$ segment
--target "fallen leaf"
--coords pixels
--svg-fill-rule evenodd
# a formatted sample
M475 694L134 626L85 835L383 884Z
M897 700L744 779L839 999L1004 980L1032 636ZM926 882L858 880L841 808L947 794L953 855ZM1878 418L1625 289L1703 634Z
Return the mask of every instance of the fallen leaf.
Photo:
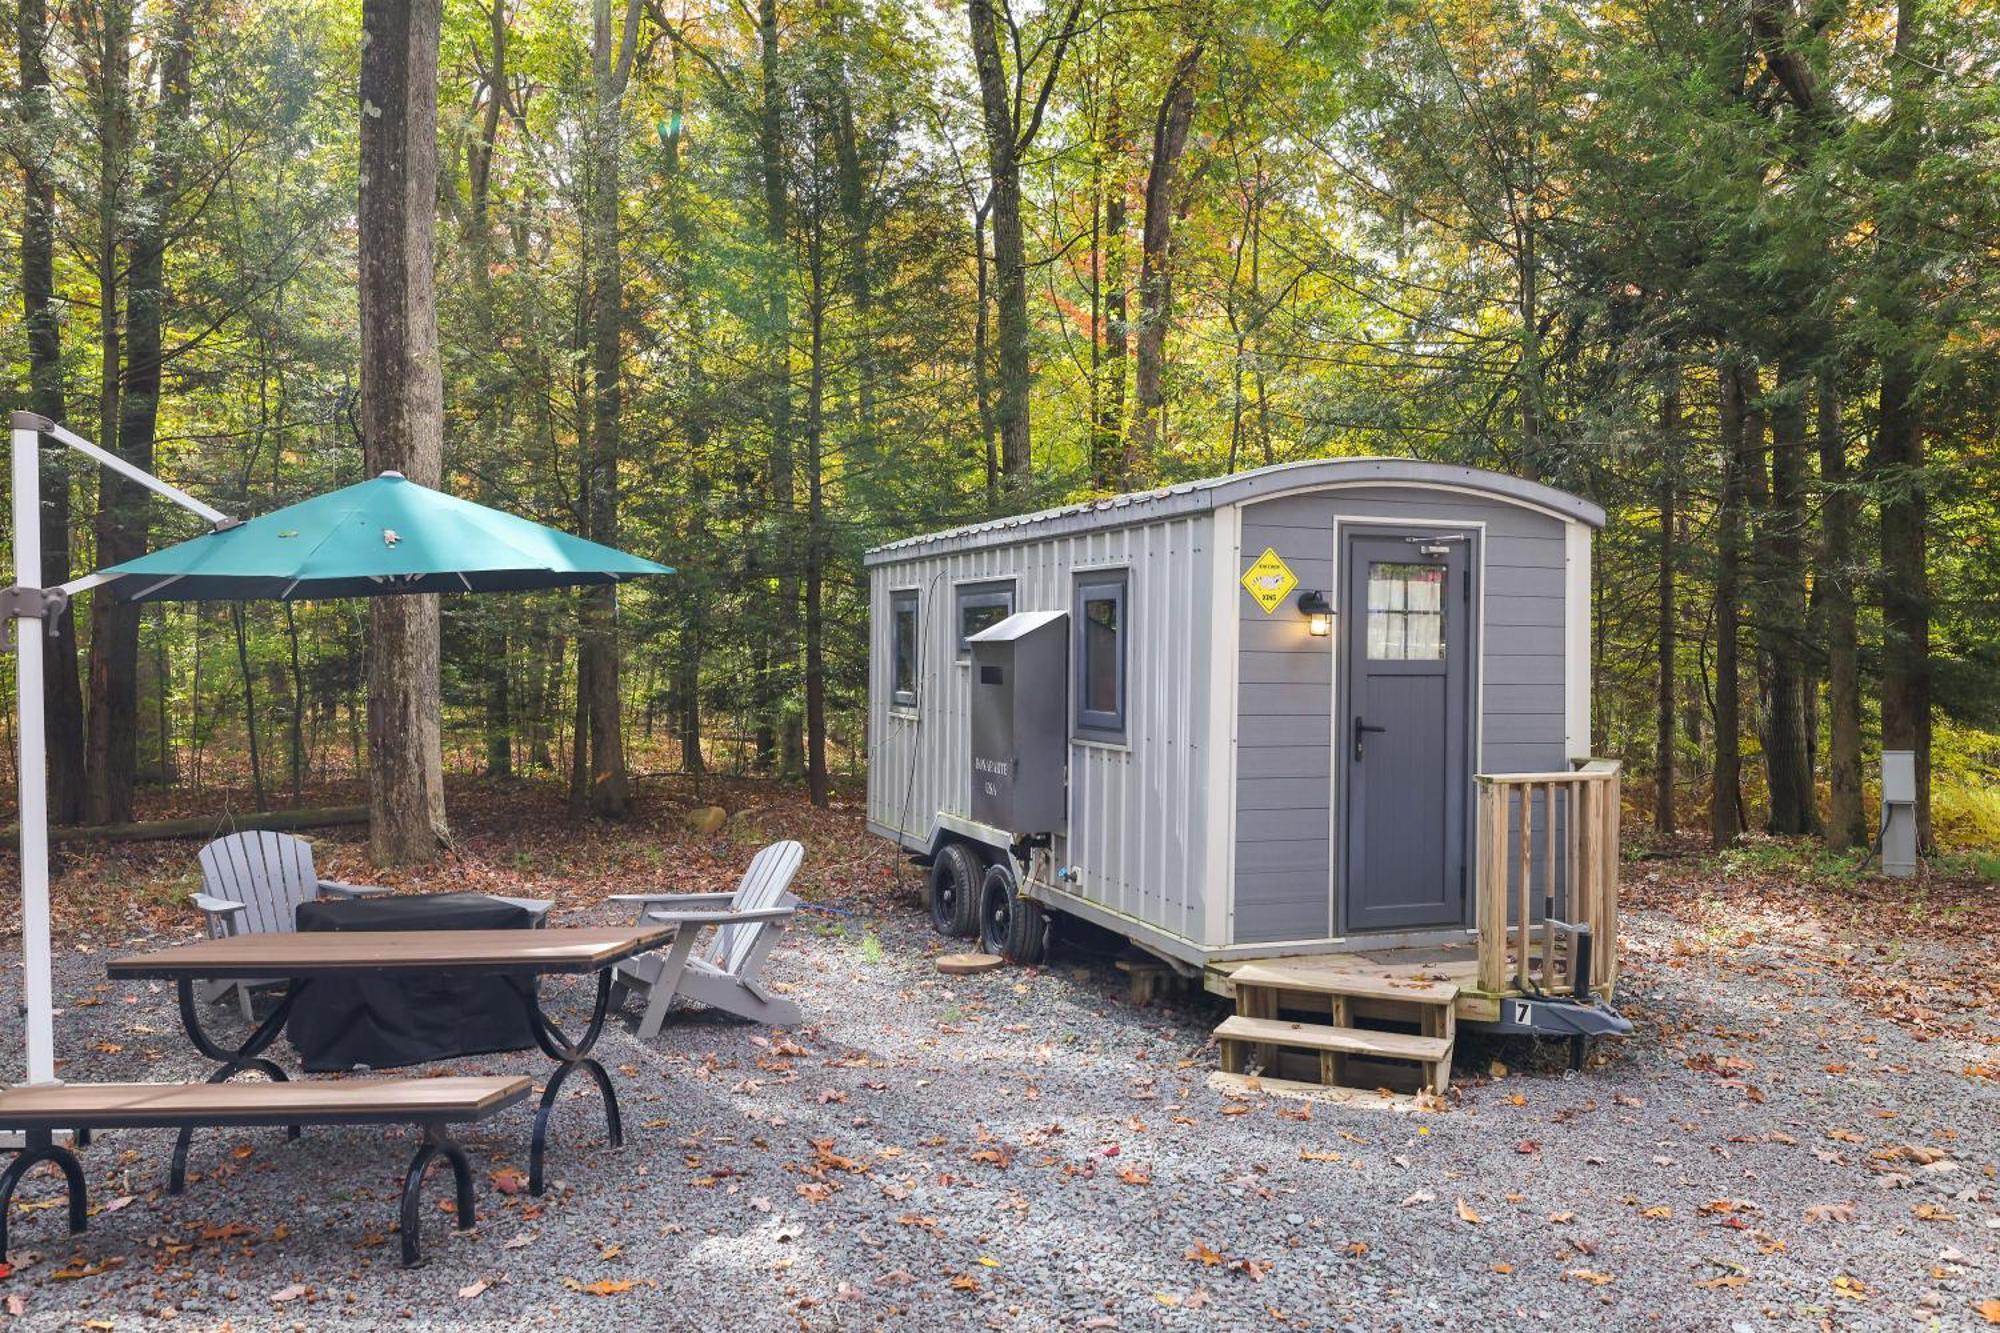
M1505 1275L1510 1274L1514 1271L1514 1267L1511 1263L1505 1262L1496 1262L1490 1266L1491 1271L1497 1274Z
M1342 1248L1342 1253L1351 1258L1359 1258L1365 1256L1370 1247L1367 1242L1359 1240L1350 1240Z
M576 1288L588 1294L601 1297L622 1294L631 1290L636 1285L633 1280L619 1280L601 1279Z
M511 1196L518 1194L527 1187L527 1179L517 1168L505 1167L491 1172L491 1178L495 1190L502 1195Z
M1207 1246L1205 1242L1196 1239L1184 1255L1187 1260L1200 1263L1204 1266L1220 1266L1224 1261L1224 1257L1218 1252Z
M1849 1223L1854 1220L1856 1213L1856 1203L1851 1200L1839 1203L1810 1205L1805 1209L1804 1217L1808 1223L1831 1222Z
M536 1238L535 1234L523 1232L503 1243L502 1248L511 1250L524 1248L533 1242Z
M1243 1258L1230 1263L1230 1267L1247 1275L1254 1282L1261 1283L1273 1267L1273 1263Z
M309 1289L305 1284L293 1284L273 1293L270 1299L274 1303L288 1303L306 1295Z
M1565 1278L1584 1282L1594 1286L1603 1286L1611 1283L1616 1280L1612 1275L1600 1271L1585 1269L1574 1269L1563 1273Z
M1649 1219L1664 1220L1672 1217L1672 1207L1667 1205L1657 1205L1641 1210L1641 1216Z
M1134 1166L1121 1169L1118 1173L1119 1179L1124 1183L1134 1186L1146 1186L1152 1183L1149 1169L1142 1166Z
M1986 1299L1981 1301L1975 1306L1975 1310L1988 1325L2000 1325L2000 1299Z
M1715 1278L1698 1280L1693 1284L1700 1289L1711 1290L1737 1288L1747 1285L1749 1279L1747 1275L1736 1274Z
M487 1278L481 1278L468 1285L459 1288L457 1293L460 1298L469 1300L477 1297L487 1290L491 1284Z
M1467 1204L1461 1196L1456 1201L1456 1213L1460 1220L1471 1225L1479 1225L1482 1220L1479 1214Z
M1857 1300L1867 1298L1868 1290L1866 1284L1850 1275L1843 1274L1833 1280L1832 1287L1836 1295Z

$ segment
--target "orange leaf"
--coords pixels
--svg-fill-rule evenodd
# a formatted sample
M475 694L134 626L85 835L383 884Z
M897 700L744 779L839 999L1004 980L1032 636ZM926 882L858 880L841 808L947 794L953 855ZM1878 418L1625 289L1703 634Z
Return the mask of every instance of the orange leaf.
M1482 1220L1480 1215L1461 1197L1456 1200L1456 1214L1464 1222L1471 1225L1479 1225Z

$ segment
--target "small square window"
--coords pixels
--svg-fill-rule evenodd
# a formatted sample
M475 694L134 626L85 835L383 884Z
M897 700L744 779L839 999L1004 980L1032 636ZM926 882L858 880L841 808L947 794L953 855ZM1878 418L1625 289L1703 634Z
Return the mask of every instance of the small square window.
M1127 575L1121 571L1108 575L1094 574L1078 581L1076 592L1077 731L1121 736L1126 728L1128 656Z
M957 654L960 660L970 660L970 636L992 627L1014 613L1015 584L1011 581L959 585L957 592Z
M915 708L917 700L919 636L918 593L911 591L893 593L891 599L891 645L892 665L891 698L894 705Z
M1446 654L1444 618L1444 591L1446 570L1443 566L1388 562L1371 562L1367 582L1366 637L1368 659L1378 661L1412 660L1442 661Z

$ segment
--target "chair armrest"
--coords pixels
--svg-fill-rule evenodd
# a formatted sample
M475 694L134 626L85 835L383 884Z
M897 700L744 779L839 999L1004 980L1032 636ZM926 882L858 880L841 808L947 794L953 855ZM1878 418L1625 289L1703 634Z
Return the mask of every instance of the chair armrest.
M661 893L657 894L626 894L612 895L608 901L620 903L658 905L679 905L692 907L725 905L733 900L733 893Z
M322 879L317 882L319 892L338 898L349 899L382 895L392 893L392 889L386 886L358 885Z
M648 909L646 920L653 923L692 926L747 924L787 920L795 914L793 907L775 906L767 908L741 911L676 910Z
M247 904L212 896L201 892L196 892L190 895L191 902L205 913L221 916L247 911Z

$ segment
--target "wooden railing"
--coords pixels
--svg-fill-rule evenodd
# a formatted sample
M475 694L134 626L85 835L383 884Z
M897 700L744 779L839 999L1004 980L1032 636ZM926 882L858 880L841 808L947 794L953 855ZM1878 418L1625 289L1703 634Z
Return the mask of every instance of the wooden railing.
M1479 988L1484 992L1573 990L1576 978L1572 936L1554 923L1589 926L1592 938L1589 986L1602 994L1616 980L1620 795L1620 764L1612 760L1594 760L1571 772L1478 776L1478 860Z

